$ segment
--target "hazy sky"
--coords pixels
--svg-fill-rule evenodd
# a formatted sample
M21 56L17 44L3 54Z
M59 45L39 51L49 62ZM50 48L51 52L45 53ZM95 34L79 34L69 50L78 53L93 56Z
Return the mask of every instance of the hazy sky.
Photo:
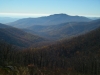
M91 17L100 17L100 0L0 0L0 16L11 17L33 17L44 16L52 14L65 13L69 15L77 15Z

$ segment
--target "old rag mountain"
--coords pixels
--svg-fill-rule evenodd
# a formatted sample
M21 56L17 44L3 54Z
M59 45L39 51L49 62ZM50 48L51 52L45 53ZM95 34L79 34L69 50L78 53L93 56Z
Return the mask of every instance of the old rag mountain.
M26 18L18 20L14 22L7 24L9 25L20 28L25 28L35 25L47 25L45 26L51 25L55 25L67 22L87 22L92 20L90 19L85 17L79 16L72 16L65 14L56 14L52 15L43 17L35 18Z
M11 44L22 47L27 47L35 43L40 42L45 40L41 37L27 33L28 32L24 32L24 31L17 28L16 28L2 24L0 22L0 41L4 41Z
M30 33L37 34L40 36L52 39L56 39L57 40L58 39L67 38L79 35L80 34L82 34L90 31L99 27L100 25L100 19L96 20L95 20L88 22L70 22L54 25L44 26L40 25L36 25L28 27L24 29L22 29Z

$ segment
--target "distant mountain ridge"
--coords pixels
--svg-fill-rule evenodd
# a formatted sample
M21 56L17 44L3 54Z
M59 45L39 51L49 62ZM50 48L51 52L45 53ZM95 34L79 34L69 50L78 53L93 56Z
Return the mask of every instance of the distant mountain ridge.
M92 20L90 19L85 17L79 16L72 16L65 14L52 14L54 15L47 16L36 18L28 18L20 19L14 22L9 23L8 25L9 25L20 28L25 28L36 25L47 25L45 26L51 25L55 25L68 22L88 22Z

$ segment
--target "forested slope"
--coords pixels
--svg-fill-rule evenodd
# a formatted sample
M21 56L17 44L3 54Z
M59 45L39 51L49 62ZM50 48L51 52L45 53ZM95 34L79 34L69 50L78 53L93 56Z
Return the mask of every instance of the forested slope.
M19 46L24 47L28 47L33 44L37 42L40 42L45 40L41 37L27 33L28 32L24 32L24 31L17 28L12 27L2 24L0 24L0 40L2 40L8 43Z
M13 66L14 65L21 67L25 66L26 68L26 72L24 73L27 73L27 65L31 65L31 68L33 63L41 72L41 74L40 75L44 74L47 75L68 75L66 74L75 75L93 75L99 75L100 73L100 42L100 28L97 29L92 31L86 34L76 37L73 38L68 40L68 39L49 46L44 46L40 48L33 48L22 50L12 51L12 49L9 50L9 47L7 47L8 49L8 51L6 55L5 54L7 50L6 48L5 50L6 45L0 47L2 49L0 53L1 57L2 57L0 62L2 62L3 57L7 59L3 60L5 63L9 63L10 66L12 62ZM8 62L10 61L11 63ZM12 48L11 46L10 48ZM32 68L31 70L33 70Z

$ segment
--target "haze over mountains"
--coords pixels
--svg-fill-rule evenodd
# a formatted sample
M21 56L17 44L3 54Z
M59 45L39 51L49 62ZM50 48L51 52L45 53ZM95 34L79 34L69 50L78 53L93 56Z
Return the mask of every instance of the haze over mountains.
M0 23L4 23L4 24L8 23L13 22L19 19L20 18L16 18L4 17L0 17Z
M90 19L85 17L79 16L72 16L65 14L54 14L52 15L43 17L35 18L26 18L20 19L14 22L8 23L8 25L15 27L20 28L25 31L34 35L34 34L40 36L41 36L48 39L57 40L61 39L68 38L72 37L77 36L80 34L82 34L92 30L95 29L100 26L100 19L96 20L93 20L93 21Z
M48 39L48 41L55 41L65 39L67 38L68 39L72 37L80 35L95 29L99 27L100 25L100 19L96 20L92 20L85 17L75 16L71 16L64 14L56 14L52 15L43 17L35 18L28 18L20 19L14 22L10 23L9 22L9 27L8 25L0 24L0 37L1 35L0 39L4 39L3 40L12 44L25 47L25 46L29 46L35 43L41 42Z
M46 26L51 25L55 25L68 22L88 22L92 20L90 19L85 17L79 16L72 16L65 14L52 14L54 15L47 16L36 18L26 18L18 20L14 22L7 24L9 25L20 28L25 28L35 25L45 25Z
M76 36L80 34L85 33L94 29L98 28L100 25L100 19L97 20L96 20L89 22L72 22L64 23L56 25L52 25L46 26L36 25L29 27L28 27L25 29L24 30L30 33L37 34L40 36L42 36L48 38L54 39L58 40L56 39L68 38L74 36Z
M87 17L93 20L95 20L100 19L100 17Z

